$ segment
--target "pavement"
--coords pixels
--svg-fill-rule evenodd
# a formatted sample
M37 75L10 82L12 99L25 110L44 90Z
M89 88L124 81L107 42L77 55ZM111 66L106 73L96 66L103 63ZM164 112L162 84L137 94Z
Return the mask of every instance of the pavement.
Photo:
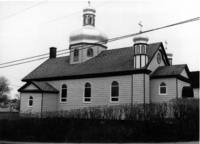
M0 144L48 144L46 143L51 144L67 144L65 143L55 143L41 142L20 142L6 141L0 141ZM159 143L155 143L158 144L199 144L198 140L197 142L173 142ZM66 143L69 144L101 144L99 143ZM156 144L154 143L128 143L131 144ZM118 143L111 143L114 144L120 144Z

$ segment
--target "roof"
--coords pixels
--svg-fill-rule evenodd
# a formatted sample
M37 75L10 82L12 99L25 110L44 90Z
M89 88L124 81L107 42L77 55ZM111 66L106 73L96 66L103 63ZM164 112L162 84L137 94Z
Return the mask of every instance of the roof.
M39 92L54 93L58 93L59 91L51 85L49 83L45 82L31 82L27 83L18 90L18 91L23 92ZM26 90L26 87L30 85L32 84L38 88L39 89L30 90Z
M194 72L190 72L191 81L193 89L194 88L199 88L199 79L200 81L199 76L200 72L198 71L192 71Z
M23 81L38 80L46 79L45 80L53 78L56 79L66 77L64 78L68 78L72 77L75 78L75 76L79 78L79 76L96 75L100 75L108 73L113 74L118 72L119 73L130 71L135 71L135 72L139 71L134 69L133 64L134 64L133 59L134 51L133 47L126 47L124 48L123 48L108 50L103 51L95 57L88 60L82 63L76 64L70 64L69 61L70 61L69 56L60 57L52 59L48 59L24 78ZM149 46L147 50L147 55L149 60L151 60L153 56L162 44L160 41L159 43L155 43L149 44ZM142 69L146 69L146 67Z
M185 77L184 78L181 74L184 69L185 69L188 74L189 74L189 70L186 64L181 64L183 65L178 65L162 66L158 67L151 75L151 78L161 78L172 77L176 77L185 81L189 82L189 79Z

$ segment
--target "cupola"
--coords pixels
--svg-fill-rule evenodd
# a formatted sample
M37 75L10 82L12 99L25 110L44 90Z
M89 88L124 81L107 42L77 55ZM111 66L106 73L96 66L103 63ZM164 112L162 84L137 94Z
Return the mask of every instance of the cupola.
M82 28L79 29L74 31L70 34L69 41L70 57L70 62L71 64L80 63L85 61L97 55L102 51L107 49L107 48L106 44L108 39L106 35L95 27L95 23L96 11L93 7L92 9L90 2L88 2L88 6L87 7L83 9L83 23Z
M148 62L147 50L148 46L148 41L149 39L147 37L139 36L137 37L136 37L133 39L134 43L133 47L134 49L134 68L137 69L143 68Z
M91 7L90 2L88 2L88 8L87 6L84 10L83 8L83 27L80 29L73 31L70 35L69 41L70 45L72 45L80 43L100 43L105 46L107 42L108 39L106 35L95 27L95 21L96 11L95 9Z

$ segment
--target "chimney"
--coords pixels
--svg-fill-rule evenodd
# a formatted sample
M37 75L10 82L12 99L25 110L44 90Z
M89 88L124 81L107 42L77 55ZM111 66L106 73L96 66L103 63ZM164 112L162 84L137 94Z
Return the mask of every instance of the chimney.
M55 58L56 58L57 48L53 47L50 47L50 51L49 56L50 59Z
M170 65L172 65L172 60L173 54L171 53L167 53L167 57L169 61Z

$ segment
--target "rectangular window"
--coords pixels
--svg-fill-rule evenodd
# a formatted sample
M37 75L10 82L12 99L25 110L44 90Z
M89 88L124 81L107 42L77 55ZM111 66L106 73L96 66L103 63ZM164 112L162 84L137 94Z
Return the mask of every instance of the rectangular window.
M160 87L160 94L166 94L166 87Z
M136 68L140 68L140 56L138 56L140 55L136 56Z
M166 95L167 93L167 86L165 82L162 82L159 87L159 94L162 95Z
M140 54L140 47L141 46L137 45L135 47L135 54Z
M79 59L79 50L78 49L74 49L74 61L78 61Z

